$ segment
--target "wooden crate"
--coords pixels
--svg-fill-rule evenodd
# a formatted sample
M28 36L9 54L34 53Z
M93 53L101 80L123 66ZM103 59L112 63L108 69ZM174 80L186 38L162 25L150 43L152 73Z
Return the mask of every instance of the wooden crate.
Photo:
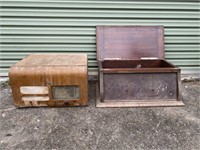
M164 59L164 28L161 26L97 26L96 34L97 50L97 58L99 65L99 83L97 86L97 107L131 107L154 106L180 106L184 105L180 98L180 69Z
M32 54L11 67L9 73L10 83L12 90L13 95L14 103L16 107L27 107L50 106L80 106L87 105L88 99L88 84L87 61L87 54Z

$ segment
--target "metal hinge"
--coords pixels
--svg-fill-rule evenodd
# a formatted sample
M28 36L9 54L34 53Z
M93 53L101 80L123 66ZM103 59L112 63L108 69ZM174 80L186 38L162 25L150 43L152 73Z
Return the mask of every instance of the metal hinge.
M141 57L141 59L146 60L151 60L158 59L158 57Z
M106 58L103 60L123 60L120 58Z

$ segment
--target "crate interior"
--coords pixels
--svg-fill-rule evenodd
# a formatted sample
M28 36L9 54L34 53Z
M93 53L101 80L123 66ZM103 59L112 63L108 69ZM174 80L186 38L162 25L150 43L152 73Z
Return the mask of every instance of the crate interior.
M104 69L109 68L173 68L175 67L166 61L164 60L106 60L102 62L102 66Z

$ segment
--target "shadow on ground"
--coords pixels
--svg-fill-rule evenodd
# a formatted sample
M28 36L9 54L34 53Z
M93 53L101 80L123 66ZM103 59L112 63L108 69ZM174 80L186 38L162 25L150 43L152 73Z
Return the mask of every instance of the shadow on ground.
M0 149L4 150L19 149L33 149L40 150L44 149L61 150L85 150L89 149L108 150L116 149L122 150L145 149L145 150L154 149L159 150L170 149L179 150L177 149L190 150L200 150L200 117L199 113L200 107L200 82L187 82L182 84L182 88L183 102L185 103L185 107L162 107L140 108L95 108L95 83L89 83L89 107L83 107L51 108L34 108L16 109L12 104L12 99L10 87L1 87L0 114Z

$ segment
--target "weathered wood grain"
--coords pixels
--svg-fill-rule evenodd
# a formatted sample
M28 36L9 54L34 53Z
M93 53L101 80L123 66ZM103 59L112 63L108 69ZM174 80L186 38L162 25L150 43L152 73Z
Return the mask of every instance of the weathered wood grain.
M18 63L11 67L9 73L10 83L12 90L14 100L14 104L18 107L28 107L49 106L78 106L87 105L88 99L88 83L87 60L87 54L41 54L43 55L38 54L34 54L27 57ZM79 97L74 99L54 99L52 92L52 86L78 86L80 90ZM44 92L39 91L36 93L38 89L34 91L34 90L28 93L22 88L26 87L30 87L34 88L38 86L48 87L48 92ZM49 100L42 101L41 96L48 96ZM33 104L25 102L26 100L31 101L31 97L33 102Z
M99 63L99 86L97 92L99 92L97 99L98 103L98 107L120 107L160 106L182 106L183 104L180 99L180 69L164 59L164 28L160 26L97 26L96 30L97 50L97 59Z

